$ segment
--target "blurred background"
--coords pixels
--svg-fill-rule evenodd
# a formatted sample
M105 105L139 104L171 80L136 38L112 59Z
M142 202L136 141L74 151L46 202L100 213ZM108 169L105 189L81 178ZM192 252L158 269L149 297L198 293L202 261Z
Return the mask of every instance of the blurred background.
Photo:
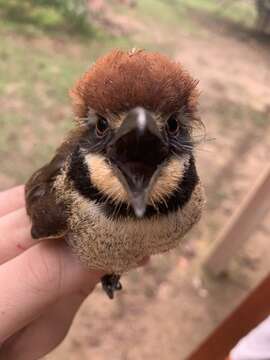
M114 47L129 49L134 47L163 52L182 62L195 78L200 80L201 100L200 113L206 128L207 137L212 138L197 149L199 171L206 188L208 205L201 223L188 235L182 247L164 256L156 256L145 268L129 273L123 280L124 289L114 301L109 301L99 289L84 303L65 342L45 359L52 360L76 360L93 359L97 360L182 359L223 319L264 276L269 269L270 215L262 221L245 246L239 250L230 263L227 276L217 279L210 276L203 270L204 259L220 232L265 168L269 164L270 138L270 0L264 0L88 0L0 0L0 190L25 182L35 169L49 160L54 151L73 124L68 90L96 58Z

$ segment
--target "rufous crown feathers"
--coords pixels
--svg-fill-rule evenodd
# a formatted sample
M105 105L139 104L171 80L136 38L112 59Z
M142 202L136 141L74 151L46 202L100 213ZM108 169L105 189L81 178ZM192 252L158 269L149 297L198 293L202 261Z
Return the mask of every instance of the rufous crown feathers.
M79 118L86 117L90 108L102 115L110 113L116 114L141 106L148 110L164 114L169 114L181 110L185 113L192 114L196 111L198 92L196 88L198 81L194 80L183 68L179 63L172 61L166 56L156 53L148 52L141 50L128 52L117 50L113 50L108 54L101 58L87 71L70 92L72 98L75 114Z

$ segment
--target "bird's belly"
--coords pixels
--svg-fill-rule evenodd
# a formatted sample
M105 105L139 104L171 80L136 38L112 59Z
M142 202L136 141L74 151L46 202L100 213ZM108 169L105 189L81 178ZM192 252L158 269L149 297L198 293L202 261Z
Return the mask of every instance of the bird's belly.
M198 219L201 211L195 209L192 217L189 210L187 217L185 210L180 210L167 216L162 215L147 219L133 219L129 218L114 220L106 218L97 207L93 206L85 212L80 211L80 218L75 212L71 218L69 235L67 241L74 251L79 257L89 268L100 269L109 273L111 272L120 274L136 266L144 257L167 251L175 247L179 244L181 238Z

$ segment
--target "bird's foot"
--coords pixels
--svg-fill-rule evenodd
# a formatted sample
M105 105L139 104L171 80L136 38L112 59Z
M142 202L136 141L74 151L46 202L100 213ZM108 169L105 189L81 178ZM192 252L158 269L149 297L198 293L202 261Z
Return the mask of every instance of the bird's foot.
M112 299L114 298L114 292L117 291L121 290L122 288L121 282L118 280L120 280L120 276L115 274L107 274L102 277L101 281L103 289L111 300Z

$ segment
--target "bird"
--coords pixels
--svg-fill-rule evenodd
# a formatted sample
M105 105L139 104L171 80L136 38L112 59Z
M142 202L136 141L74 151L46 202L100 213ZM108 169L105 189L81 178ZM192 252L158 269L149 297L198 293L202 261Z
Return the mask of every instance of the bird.
M160 53L134 49L128 51L116 49L97 59L70 90L75 124L49 162L34 173L27 182L25 188L26 209L31 221L31 234L34 239L64 239L74 253L87 268L103 270L105 274L101 279L102 287L109 297L113 299L115 291L122 289L120 279L123 274L136 267L144 259L153 255L167 252L177 246L183 237L201 217L205 202L204 189L196 169L195 150L196 142L193 138L194 129L202 122L198 113L198 81L192 78L181 64Z

